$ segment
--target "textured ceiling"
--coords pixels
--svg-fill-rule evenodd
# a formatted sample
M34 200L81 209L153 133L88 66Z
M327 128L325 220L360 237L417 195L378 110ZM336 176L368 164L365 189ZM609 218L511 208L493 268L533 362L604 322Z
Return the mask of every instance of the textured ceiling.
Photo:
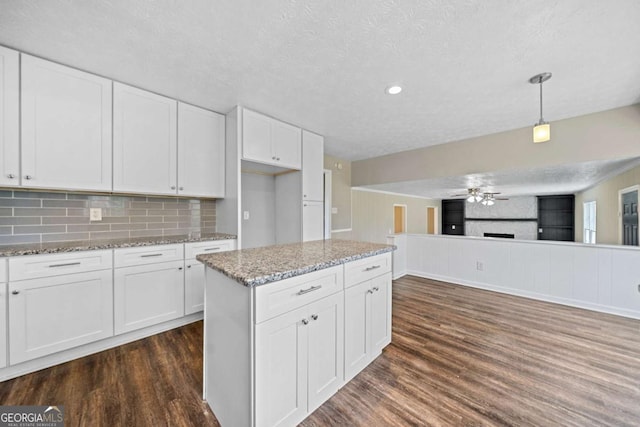
M640 165L640 158L635 158L606 161L598 161L556 166L490 173L485 173L451 177L381 184L361 187L378 190L437 199L452 198L453 195L466 193L468 188L478 188L483 192L500 192L501 196L513 197L531 195L566 194L580 192L636 166Z
M326 153L354 160L527 126L538 119L538 89L527 82L529 77L545 70L555 74L545 85L545 118L551 121L640 102L640 1L636 0L553 0L531 2L466 0L353 0L349 1L245 0L221 1L80 0L0 1L0 44L11 47L222 112L241 104L326 135ZM394 97L384 94L384 87L393 82L401 82L405 91Z

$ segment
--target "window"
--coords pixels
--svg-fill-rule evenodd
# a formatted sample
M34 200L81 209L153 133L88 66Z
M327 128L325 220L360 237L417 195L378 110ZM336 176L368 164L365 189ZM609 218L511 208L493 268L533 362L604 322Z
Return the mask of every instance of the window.
M585 243L596 244L596 201L592 201L590 202L585 202L583 209L583 221L584 235L583 242Z

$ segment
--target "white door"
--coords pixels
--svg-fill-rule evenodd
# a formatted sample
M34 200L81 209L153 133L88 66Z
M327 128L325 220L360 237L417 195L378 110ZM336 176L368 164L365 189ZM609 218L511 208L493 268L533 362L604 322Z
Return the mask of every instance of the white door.
M309 316L308 363L308 413L313 411L338 391L343 383L344 375L344 353L343 349L344 339L344 301L342 293L338 293L311 304L308 309Z
M110 191L112 163L111 153L112 137L112 84L110 80L23 54L21 63L22 127L22 186L32 187Z
M178 194L199 197L224 197L225 157L225 116L213 112L179 102L178 107Z
M309 322L307 308L303 307L259 324L255 328L255 338L256 342L255 355L255 418L257 427L292 426L300 422L307 414L307 383L308 340Z
M387 345L391 342L391 307L391 273L388 273L371 280L371 290L374 292L370 294L371 302L370 328L371 332L371 353L372 357L376 357L382 350Z
M324 152L323 148L324 144L324 138L320 136L304 130L302 132L302 182L303 200L324 201Z
M302 218L303 228L303 241L307 241L320 240L324 239L324 205L322 201L319 202L315 201L305 201L303 204Z
M302 137L300 128L273 119L271 126L271 135L274 159L277 166L301 170L301 160L302 148L301 143Z
M19 142L19 52L0 46L0 186L16 186L20 184Z
M261 114L248 110L244 109L242 116L242 155L243 159L271 164L275 164L275 156L272 152L271 141L271 125L274 120Z
M74 274L13 282L9 284L9 322L10 350L9 361L11 365L26 361L109 337L113 335L113 314L112 269L85 273Z
M370 301L370 289L371 281L366 281L352 287L345 289L344 295L345 301L345 347L344 351L345 357L344 367L345 371L345 381L348 382L358 373L367 366L370 361L370 337L368 317Z
M0 368L6 367L7 363L7 283L0 283Z
M114 165L113 190L117 192L126 192L173 195L177 194L177 136L176 132L177 120L177 104L175 100L114 82L114 128L113 143Z
M185 315L203 311L204 307L204 294L205 272L205 265L194 259L185 261Z
M181 317L184 313L184 286L183 261L169 262L122 268L115 268L114 273L114 320L116 335Z

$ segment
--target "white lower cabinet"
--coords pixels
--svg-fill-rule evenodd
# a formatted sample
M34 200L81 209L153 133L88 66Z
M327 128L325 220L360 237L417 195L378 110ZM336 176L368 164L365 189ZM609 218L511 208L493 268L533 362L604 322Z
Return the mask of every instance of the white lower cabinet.
M112 269L98 271L19 281L9 283L9 322L10 350L9 361L11 365L109 337L113 335Z
M344 351L345 367L345 381L349 381L379 355L382 350L391 340L391 274L390 272L360 283L346 289L344 294L345 304L345 347Z
M7 366L7 298L7 283L0 283L0 368L3 368ZM0 263L4 263L1 259Z
M185 305L184 310L186 315L198 312L203 311L204 307L204 293L205 271L205 265L194 259L185 261L184 288L185 297L184 298Z
M343 302L342 291L257 325L255 330L256 348L255 352L256 370L256 426L283 426L296 425L337 391L343 383Z
M114 269L114 313L115 333L120 334L174 319L184 315L184 286L183 261L166 262Z

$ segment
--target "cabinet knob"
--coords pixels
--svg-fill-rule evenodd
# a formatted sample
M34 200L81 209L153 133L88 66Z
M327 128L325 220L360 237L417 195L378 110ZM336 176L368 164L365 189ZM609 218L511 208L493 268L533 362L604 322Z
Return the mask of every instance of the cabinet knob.
M276 157L274 156L273 155L272 160L276 160Z
M184 187L180 186L182 187L179 187L179 190L182 191L184 190Z
M190 269L191 267L191 265L188 265L187 268Z
M278 161L280 161L280 158L278 157L275 159Z
M13 290L15 291L12 291L13 296L14 295L18 295L20 292L17 290Z
M23 177L27 180L30 180L34 178L30 175L25 175L25 177Z
M11 173L10 173L6 176L10 179L13 179L17 177L13 174Z
M309 320L307 319L302 319L302 323L303 325L307 325L309 322Z
M176 186L171 186L170 188L173 190L177 189L176 188Z
M316 314L314 314L310 317L314 320L317 320L319 316Z
M178 270L181 270L179 271L183 270L183 267L179 267Z
M305 194L302 196L306 198L308 196Z
M371 289L370 289L366 291L368 292L366 293L373 294L374 291Z
M374 286L373 291L379 291L379 287L375 287Z

